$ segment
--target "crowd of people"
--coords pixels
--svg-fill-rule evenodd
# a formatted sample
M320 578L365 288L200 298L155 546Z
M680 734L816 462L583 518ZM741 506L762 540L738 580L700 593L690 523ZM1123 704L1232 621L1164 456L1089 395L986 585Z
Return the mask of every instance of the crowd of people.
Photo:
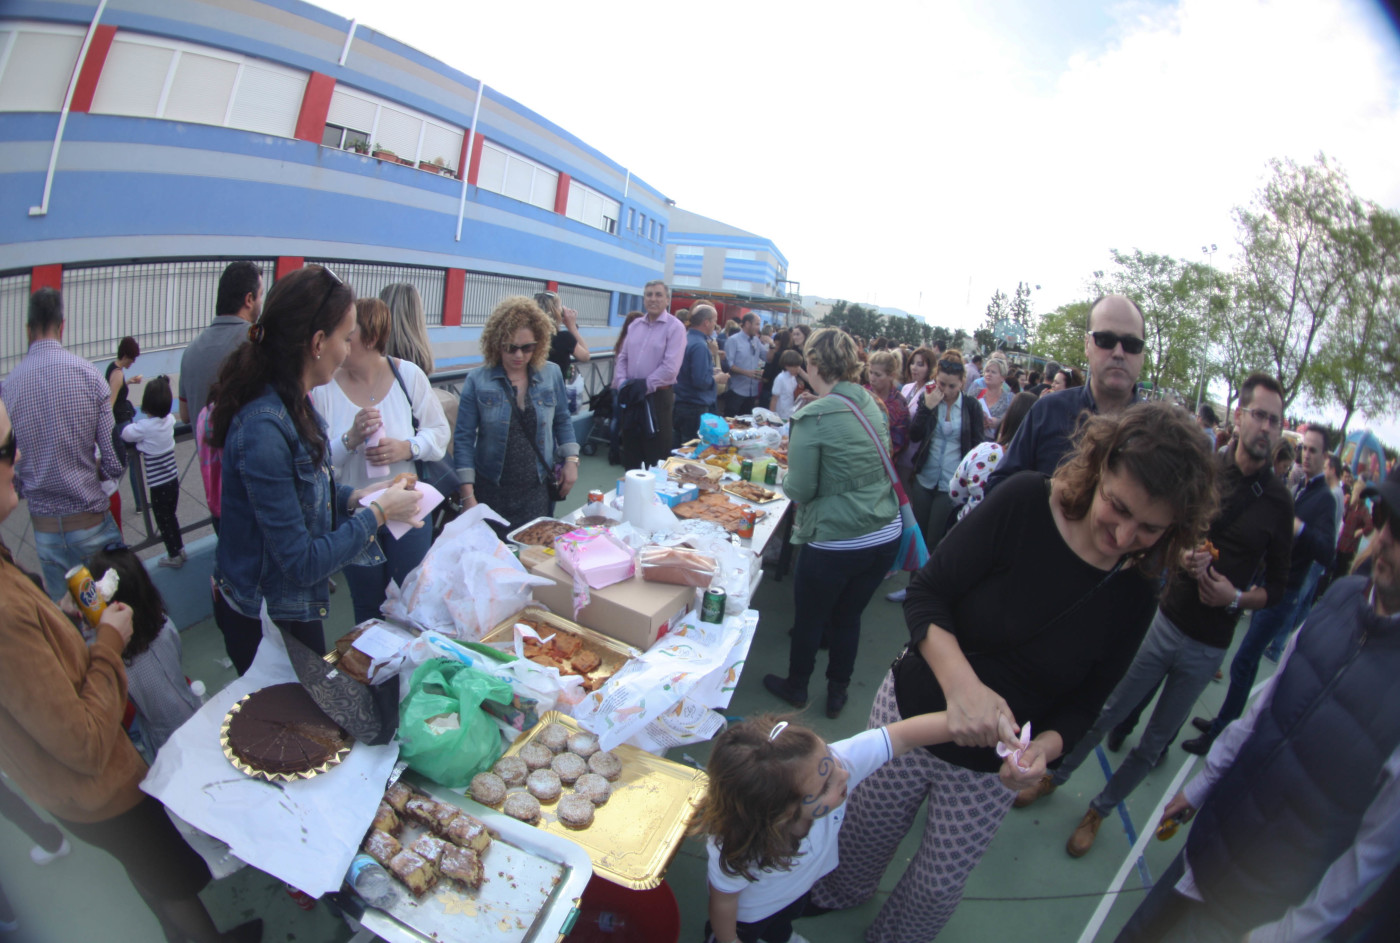
M838 328L766 330L751 311L720 332L714 303L672 314L668 287L652 281L623 325L613 370L619 459L630 468L658 462L696 435L701 416L770 410L789 425L786 495L794 504L794 612L787 673L761 679L778 703L805 708L822 649L826 651L825 713L834 719L846 708L865 612L913 539L929 556L888 599L901 603L909 637L875 694L866 733L831 745L790 717L763 717L733 726L716 742L699 829L710 842L711 939L802 943L792 920L867 902L925 806L920 845L867 932L868 941L931 940L956 910L967 879L1010 811L1048 800L1104 738L1117 751L1149 706L1147 726L1066 841L1070 857L1089 854L1104 816L1135 790L1191 718L1199 735L1180 744L1207 761L1166 812L1196 818L1184 848L1119 939L1316 939L1343 923L1400 861L1400 695L1391 680L1400 668L1400 480L1350 480L1322 426L1306 426L1296 456L1284 436L1284 388L1266 373L1245 378L1231 423L1138 395L1148 324L1132 299L1107 295L1091 305L1084 333L1085 372L1056 362L1026 374L1005 355L863 342ZM139 414L129 399L139 347L124 339L106 376L64 349L62 296L42 288L29 301L29 352L0 386L0 521L26 499L43 576L29 578L0 546L0 623L8 646L0 665L0 770L74 835L115 855L172 939L258 939L257 924L218 934L196 895L210 875L138 783L163 740L199 706L180 672L180 638L145 567L122 543L111 486L139 453L168 567L184 563L174 470L174 422L192 421L217 544L211 605L229 657L240 675L254 662L266 613L288 642L324 653L332 578L343 573L358 620L368 619L428 551L432 531L402 474L447 468L449 498L488 505L512 527L550 513L578 481L579 459L565 376L590 354L574 313L554 292L504 299L481 328L482 365L466 373L451 422L436 391L421 299L408 284L362 299L328 267L311 265L283 275L265 296L258 268L240 261L222 273L215 319L184 352L176 389L165 376L144 380ZM122 593L81 636L65 576L77 564L120 572ZM1189 716L1222 665L1244 611L1253 612L1229 670L1229 694L1214 719ZM36 863L61 853L52 830L8 789L0 807L33 838ZM1252 703L1248 696L1271 645L1280 666Z

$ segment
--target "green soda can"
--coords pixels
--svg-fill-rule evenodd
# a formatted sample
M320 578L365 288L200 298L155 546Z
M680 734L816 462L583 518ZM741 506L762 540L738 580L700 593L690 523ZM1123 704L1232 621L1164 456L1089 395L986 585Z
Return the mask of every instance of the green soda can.
M770 462L765 469L764 483L770 485L777 485L778 465L776 462Z
M718 624L723 623L724 619L726 603L726 594L724 590L712 587L707 589L703 595L700 619L703 622Z
M753 473L753 459L744 459L741 464L740 476L743 481L752 481Z

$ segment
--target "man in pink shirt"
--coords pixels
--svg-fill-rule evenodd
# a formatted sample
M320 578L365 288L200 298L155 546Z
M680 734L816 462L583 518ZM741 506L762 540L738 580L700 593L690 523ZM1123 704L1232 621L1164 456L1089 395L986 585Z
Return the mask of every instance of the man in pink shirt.
M619 401L624 404L624 419L621 431L622 464L628 469L659 463L667 457L672 441L674 386L684 354L686 329L669 311L670 291L662 280L652 280L644 286L643 302L646 315L632 323L616 359L614 385L619 391ZM650 406L652 422L630 421L626 417L629 411L641 417L643 395Z

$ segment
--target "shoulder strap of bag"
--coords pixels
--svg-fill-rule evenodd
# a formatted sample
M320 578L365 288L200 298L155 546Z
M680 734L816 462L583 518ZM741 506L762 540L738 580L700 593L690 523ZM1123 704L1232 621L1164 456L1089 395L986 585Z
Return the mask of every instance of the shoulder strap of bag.
M513 413L521 420L522 430L526 432L528 441L540 462L546 473L552 473L553 464L545 458L535 439L533 430L524 429L525 425L525 418L517 403L513 390L508 397Z
M833 392L826 394L843 402L851 411L875 444L888 475L898 491L902 494L902 487L899 482L898 475L883 443L875 430L856 402L844 395Z
M399 386L403 392L410 405L410 415L412 423L412 427L415 435L419 432L419 421L413 408L413 402L405 383L396 365L393 357L386 356L391 370Z

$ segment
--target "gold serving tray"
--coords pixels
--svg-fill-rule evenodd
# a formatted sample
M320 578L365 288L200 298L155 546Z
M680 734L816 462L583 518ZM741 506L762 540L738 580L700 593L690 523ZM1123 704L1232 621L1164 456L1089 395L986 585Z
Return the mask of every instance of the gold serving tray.
M273 773L257 769L247 764L234 753L229 743L229 727L232 718L257 691L246 695L233 705L223 719L220 729L220 744L225 756L236 769L248 776L271 782L281 782L288 783L304 780L308 780L328 771L341 763L348 754L353 744L353 739L326 762L316 767L303 771L287 773Z
M606 681L631 659L639 656L641 652L625 643L563 618L542 607L532 605L499 624L478 641L485 644L513 644L513 625L524 620L541 624L579 637L583 642L584 647L599 657L600 663L598 668L583 677Z
M586 829L571 829L560 823L556 815L557 801L541 804L542 814L537 827L575 842L587 851L596 873L621 886L636 890L647 890L659 886L688 829L709 782L704 771L672 762L624 743L611 751L621 762L622 770L608 802L596 808L594 823ZM504 754L515 755L550 723L560 723L572 733L583 730L573 718L553 710L543 715L537 725L520 736ZM568 795L573 787L565 786L562 795Z
M709 465L699 460L682 458L674 456L666 460L663 466L671 478L676 478L683 467L692 466L702 469L711 481L717 481L723 476L724 470L715 466Z
M765 491L771 493L773 497L761 500L757 500L746 496L737 491L733 490L733 485L738 482L733 482L722 485L721 490L747 504L762 505L770 504L783 499L784 495L773 488L763 485L755 485L755 487L761 488ZM750 481L745 484L752 484Z

